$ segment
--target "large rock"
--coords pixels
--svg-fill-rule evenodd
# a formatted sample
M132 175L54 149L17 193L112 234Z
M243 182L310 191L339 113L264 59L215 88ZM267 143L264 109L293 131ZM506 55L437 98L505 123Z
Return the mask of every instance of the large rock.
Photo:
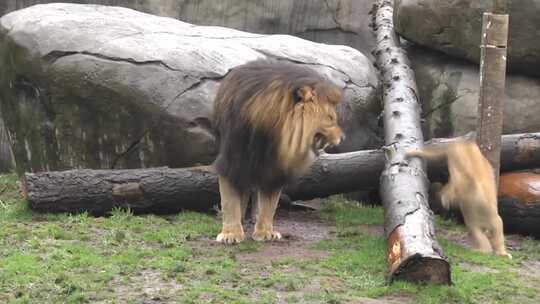
M175 167L211 162L216 153L210 118L214 97L220 81L232 67L255 59L267 57L288 60L309 66L328 76L345 90L345 102L340 110L350 115L343 115L345 128L356 130L342 149L358 149L372 147L378 143L376 121L378 110L376 74L368 59L359 52L349 47L324 45L285 35L265 36L225 28L196 26L170 18L157 17L126 8L71 4L35 5L0 17L0 97L2 109L19 172L83 167L94 168L133 168L165 165Z
M394 18L396 31L409 40L428 47L439 50L451 55L477 62L479 61L481 33L482 13L491 10L493 0L470 1L426 0L395 0ZM510 26L509 31L508 65L511 70L524 72L533 75L540 75L540 33L537 28L540 23L540 0L521 0L517 1L508 1L509 5Z
M369 54L374 46L374 38L369 27L370 19L368 14L375 0L266 0L262 1L244 0L163 0L159 1L151 0L78 0L61 2L68 2L122 6L157 15L176 18L183 21L201 25L210 25L223 26L256 33L269 34L290 34L317 42L347 45L360 50L365 54ZM52 0L1 0L0 5L0 16L8 12L40 3L59 2Z
M477 119L477 109L479 97L479 80L478 67L466 61L452 58L445 54L409 45L407 50L413 64L423 108L423 114L425 118L424 127L424 133L428 138L439 137L459 136L476 129ZM540 95L540 79L533 78L512 74L507 74L504 103L503 104L503 134L530 132L538 132L540 128L540 103L538 99Z
M13 159L10 146L9 147L9 142L5 128L3 120L0 112L0 173L5 173L11 171L13 168Z

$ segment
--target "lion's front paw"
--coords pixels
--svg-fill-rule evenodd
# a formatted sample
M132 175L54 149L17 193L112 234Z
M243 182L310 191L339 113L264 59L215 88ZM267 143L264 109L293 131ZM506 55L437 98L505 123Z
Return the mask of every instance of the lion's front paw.
M228 244L233 244L242 242L244 239L244 235L243 231L229 232L223 232L223 231L216 237L216 241L221 243Z
M252 238L256 241L269 241L280 240L282 237L280 233L276 231L272 230L257 230L253 232Z

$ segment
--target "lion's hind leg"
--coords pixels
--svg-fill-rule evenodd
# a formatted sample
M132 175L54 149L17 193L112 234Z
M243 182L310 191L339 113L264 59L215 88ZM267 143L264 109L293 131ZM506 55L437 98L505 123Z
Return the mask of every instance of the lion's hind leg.
M512 260L512 256L506 250L505 245L505 241L503 231L503 223L501 218L497 215L492 221L491 226L487 234L492 247L495 254L499 256L505 256Z
M257 218L253 234L252 236L254 240L259 241L264 241L277 240L281 239L281 234L273 229L273 220L278 203L281 191L277 191L269 193L264 193L259 190L257 193L257 199L258 211Z
M231 185L227 179L219 175L219 187L221 199L221 205L223 221L222 232L217 236L216 240L221 243L230 244L238 243L244 240L244 233L241 221L242 219L242 206L246 203L249 198L249 193L241 193Z
M456 202L455 191L452 181L450 181L441 188L440 188L437 194L440 202L443 208L449 211Z
M469 233L472 241L472 246L473 250L485 253L488 253L492 251L491 245L486 235L481 227L469 225L468 226Z

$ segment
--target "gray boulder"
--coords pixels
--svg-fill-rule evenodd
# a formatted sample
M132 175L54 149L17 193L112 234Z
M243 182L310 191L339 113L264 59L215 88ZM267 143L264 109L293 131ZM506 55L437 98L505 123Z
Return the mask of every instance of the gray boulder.
M359 50L368 55L374 46L374 38L369 27L370 19L368 13L375 0L267 0L263 1L243 0L137 0L77 0L64 2L110 5L126 7L156 15L170 17L199 25L211 25L227 27L255 33L270 34L289 34L313 41L329 44L338 44L347 45ZM46 3L59 2L52 0L1 0L0 5L0 16L11 11L40 3Z
M481 35L482 12L491 10L492 1L483 0L479 1L416 0L395 0L394 20L396 31L408 40L446 53L451 55L478 63L480 51L479 47ZM518 71L532 75L540 75L540 33L537 28L540 23L540 0L522 0L518 1L508 1L509 5L510 26L509 31L508 65L511 70Z
M9 145L9 140L7 136L7 133L5 129L4 123L0 114L0 173L5 173L11 171L13 168L13 159L10 146Z
M75 4L46 4L15 11L0 18L0 105L9 134L18 171L56 170L70 168L133 168L165 165L175 167L209 163L214 159L216 150L210 117L214 96L220 81L231 68L257 58L275 58L307 65L326 75L344 89L346 101L341 108L345 129L354 129L342 147L342 151L372 147L378 143L376 120L379 111L377 94L378 82L375 71L366 57L351 47L324 45L285 35L260 35L219 27L197 26L170 18L158 17L126 8Z
M477 110L479 94L479 84L478 67L466 61L452 58L447 55L413 46L409 46L407 50L413 65L423 107L424 125L424 133L428 138L458 136L476 130L477 118ZM540 104L538 100L540 93L540 79L512 74L507 74L503 112L503 134L527 132L540 132Z

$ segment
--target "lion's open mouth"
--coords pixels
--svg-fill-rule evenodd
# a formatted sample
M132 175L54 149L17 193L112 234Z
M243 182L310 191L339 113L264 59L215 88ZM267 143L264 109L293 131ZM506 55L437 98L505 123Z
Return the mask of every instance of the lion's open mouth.
M332 145L333 144L329 143L323 135L319 133L317 133L314 137L312 148L313 152L318 156L320 155L321 150L324 150Z

